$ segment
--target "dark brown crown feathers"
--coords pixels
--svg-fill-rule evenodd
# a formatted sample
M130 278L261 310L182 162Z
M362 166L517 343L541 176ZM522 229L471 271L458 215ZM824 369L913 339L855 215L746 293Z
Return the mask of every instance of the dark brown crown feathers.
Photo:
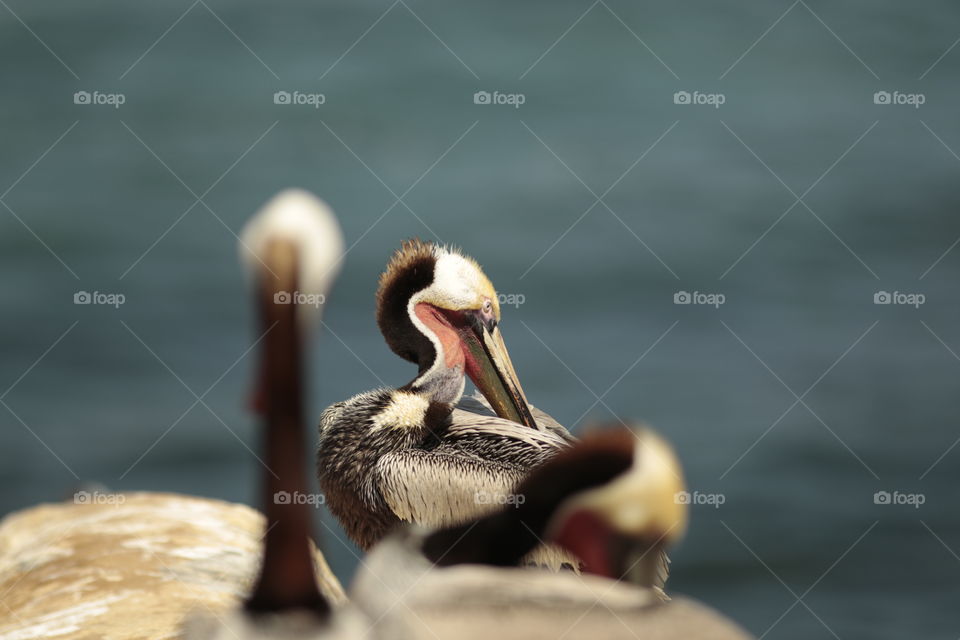
M435 356L433 345L411 322L406 306L411 296L429 286L433 281L439 246L414 238L403 241L400 248L394 253L380 277L376 300L376 316L378 326L391 350L399 356L423 367L429 367Z

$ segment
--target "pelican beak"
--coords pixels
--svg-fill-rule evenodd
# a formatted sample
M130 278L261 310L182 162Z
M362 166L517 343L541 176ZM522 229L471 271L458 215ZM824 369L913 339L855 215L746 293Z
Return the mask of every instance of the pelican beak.
M533 417L498 327L484 320L480 315L467 313L465 326L461 330L462 342L465 348L465 372L470 378L490 404L499 417L537 429L537 425Z

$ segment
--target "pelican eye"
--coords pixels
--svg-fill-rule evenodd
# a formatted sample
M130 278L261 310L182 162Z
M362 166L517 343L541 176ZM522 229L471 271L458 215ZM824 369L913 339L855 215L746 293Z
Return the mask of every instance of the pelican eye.
M480 320L487 330L492 332L495 328L497 326L498 320L495 314L494 308L491 300L487 297L478 312Z

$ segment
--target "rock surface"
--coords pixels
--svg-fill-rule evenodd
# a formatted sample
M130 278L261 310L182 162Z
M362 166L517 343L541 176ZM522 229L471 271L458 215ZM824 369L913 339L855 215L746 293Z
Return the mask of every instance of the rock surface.
M247 506L209 499L162 493L130 493L122 494L100 494L96 504L65 503L41 505L11 514L0 522L0 640L23 640L30 638L129 640L179 637L184 617L193 614L221 616L237 606L251 587L259 567L265 517ZM322 592L332 603L341 604L347 599L320 552L315 550L315 569Z

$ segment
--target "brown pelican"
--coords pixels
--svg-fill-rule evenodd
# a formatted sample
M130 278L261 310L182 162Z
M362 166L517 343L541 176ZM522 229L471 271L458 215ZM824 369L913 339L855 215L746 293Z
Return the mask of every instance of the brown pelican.
M532 469L569 446L574 438L552 418L528 405L499 331L500 308L494 287L475 261L450 248L415 240L405 242L393 256L379 281L376 318L381 331L393 353L418 365L418 376L398 389L376 389L332 405L322 413L317 457L319 478L328 506L360 548L369 549L402 521L437 527L458 523L512 500L513 488ZM461 399L467 374L490 404L475 398ZM552 565L561 561L546 554L535 559Z
M445 638L552 639L561 637L739 640L750 637L741 628L710 608L681 596L664 603L653 583L660 568L659 550L679 539L687 525L686 504L677 497L684 486L680 467L670 446L650 430L632 432L618 428L589 434L584 440L533 471L516 490L526 501L457 526L435 531L407 527L390 535L368 557L351 590L351 599L375 622L376 632L381 639ZM584 574L539 572L510 567L531 548L544 541L560 544L584 559Z
M187 637L199 639L295 638L346 639L369 638L369 627L359 613L347 605L335 611L332 602L321 593L314 576L310 552L311 507L297 497L308 495L305 443L303 360L305 340L312 321L311 310L318 314L335 275L343 250L342 237L334 215L323 203L304 191L287 191L276 197L246 226L240 242L253 275L263 348L254 396L265 425L265 461L268 468L264 476L263 499L267 520L262 566L254 588L244 602L244 607L224 617L203 617L187 622ZM299 303L304 298L318 302L313 306Z
M205 498L163 493L109 493L79 491L72 502L41 505L7 516L0 524L0 637L14 639L53 637L59 640L155 638L180 637L189 612L204 614L187 622L190 637L234 636L242 631L256 638L289 627L300 637L361 637L345 604L344 593L321 555L308 542L308 517L305 504L278 504L272 496L278 491L306 493L302 414L300 402L299 347L307 320L300 305L273 305L272 286L325 293L342 250L339 230L327 208L303 192L287 192L269 203L245 237L245 245L258 249L259 308L265 328L260 395L267 424L266 461L278 476L267 474L265 502L267 519L249 507ZM279 614L291 609L305 613ZM263 276L272 271L278 278Z

